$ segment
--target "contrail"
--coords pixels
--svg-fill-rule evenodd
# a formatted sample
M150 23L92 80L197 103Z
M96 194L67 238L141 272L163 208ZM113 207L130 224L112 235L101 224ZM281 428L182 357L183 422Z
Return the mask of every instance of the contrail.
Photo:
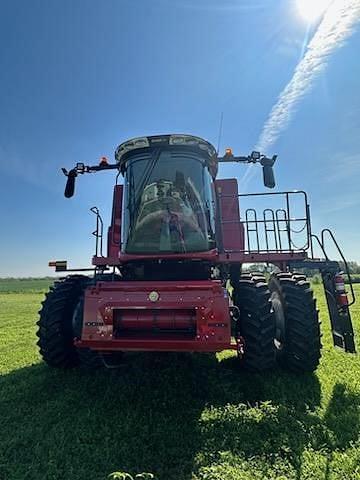
M323 71L331 54L341 46L352 33L357 22L360 18L360 0L335 0L327 10L317 30L309 44L303 57L296 67L293 77L280 94L265 123L256 145L256 150L269 154L269 149L277 140L281 134L287 127L299 102L310 90L316 77ZM248 168L242 180L248 179L252 170Z

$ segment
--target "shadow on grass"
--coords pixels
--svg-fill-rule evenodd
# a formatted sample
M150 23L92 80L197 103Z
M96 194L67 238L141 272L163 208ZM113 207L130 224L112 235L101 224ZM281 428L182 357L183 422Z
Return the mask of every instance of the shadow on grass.
M236 372L233 359L220 362L212 355L139 354L129 355L120 369L90 373L78 370L64 372L54 371L42 364L26 367L0 378L1 437L0 442L0 477L8 480L49 478L53 479L102 480L112 471L123 470L135 473L145 471L152 472L161 480L189 480L192 472L202 465L216 462L221 451L250 458L259 455L271 459L275 455L287 459L298 473L301 469L301 456L305 446L330 449L345 448L357 435L359 420L358 414L359 398L354 398L340 385L336 385L326 416L322 419L313 412L320 402L320 387L316 375L298 377L279 372L262 376Z

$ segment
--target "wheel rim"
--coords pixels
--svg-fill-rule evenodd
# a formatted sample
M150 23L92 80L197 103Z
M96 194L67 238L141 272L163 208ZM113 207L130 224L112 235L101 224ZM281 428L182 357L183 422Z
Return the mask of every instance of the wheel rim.
M272 307L275 316L276 330L274 341L275 346L277 350L281 350L284 348L285 338L285 315L282 301L280 296L278 292L275 291L271 293L271 298Z

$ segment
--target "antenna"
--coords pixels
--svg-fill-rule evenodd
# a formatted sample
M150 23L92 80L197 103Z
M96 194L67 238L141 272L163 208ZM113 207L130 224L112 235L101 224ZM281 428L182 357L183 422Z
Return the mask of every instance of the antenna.
M220 146L222 134L223 118L223 112L221 112L220 118L219 129L218 140L217 151L217 155L219 155Z

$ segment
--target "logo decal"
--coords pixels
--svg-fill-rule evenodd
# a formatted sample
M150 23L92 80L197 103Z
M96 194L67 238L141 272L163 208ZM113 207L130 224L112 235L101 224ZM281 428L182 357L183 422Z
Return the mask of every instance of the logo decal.
M153 291L151 292L150 292L148 297L151 302L155 302L159 300L160 295L159 294L157 291Z

